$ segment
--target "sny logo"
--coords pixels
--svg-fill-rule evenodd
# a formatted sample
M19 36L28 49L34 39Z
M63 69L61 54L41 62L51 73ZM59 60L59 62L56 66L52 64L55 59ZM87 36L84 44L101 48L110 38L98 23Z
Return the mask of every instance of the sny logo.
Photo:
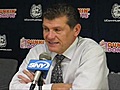
M49 68L51 64L51 60L31 60L28 66L28 69L31 70L49 70Z

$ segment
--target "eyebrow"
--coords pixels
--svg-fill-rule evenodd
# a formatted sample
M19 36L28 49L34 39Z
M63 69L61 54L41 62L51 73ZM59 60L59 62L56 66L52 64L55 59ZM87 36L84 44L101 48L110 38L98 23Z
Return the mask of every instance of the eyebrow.
M64 29L67 24L66 23L63 27L57 26L53 27L53 28L57 28ZM42 26L48 28L48 27L42 24Z

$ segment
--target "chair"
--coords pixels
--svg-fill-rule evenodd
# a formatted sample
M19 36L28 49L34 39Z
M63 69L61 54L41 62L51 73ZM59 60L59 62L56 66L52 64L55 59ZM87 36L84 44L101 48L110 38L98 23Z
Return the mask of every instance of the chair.
M1 72L0 77L0 90L9 90L9 84L11 80L17 69L18 63L18 61L14 59L8 59L0 58L0 74Z
M118 73L109 73L108 77L109 89L110 90L120 90L120 74Z

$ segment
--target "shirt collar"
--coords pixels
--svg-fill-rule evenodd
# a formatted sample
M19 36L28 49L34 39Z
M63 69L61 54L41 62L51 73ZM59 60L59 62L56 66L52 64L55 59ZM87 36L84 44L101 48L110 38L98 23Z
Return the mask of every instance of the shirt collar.
M65 56L69 59L71 60L72 57L75 51L77 45L78 39L78 37L77 37L70 47L62 54Z

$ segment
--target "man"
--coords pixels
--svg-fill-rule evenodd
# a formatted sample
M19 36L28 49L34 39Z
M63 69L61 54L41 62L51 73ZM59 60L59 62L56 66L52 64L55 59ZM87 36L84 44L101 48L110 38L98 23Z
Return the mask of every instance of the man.
M30 59L39 59L39 54L43 52L49 52L53 60L53 63L44 82L43 86L43 90L71 90L69 89L76 90L102 90L106 90L108 89L108 85L107 76L109 72L106 63L106 56L103 49L94 41L90 39L86 38L81 38L83 37L78 36L80 32L81 28L81 26L79 23L79 15L78 11L71 6L66 4L57 4L50 8L49 8L44 12L43 17L43 35L45 40L45 44L41 45L38 45L30 50L30 51L21 65L18 72L15 75L10 83L10 90L29 90L32 80L33 82L34 77L34 73L32 73L26 69ZM55 62L54 58L57 54L62 55L65 57L61 63L62 73L63 82L56 83L52 83L51 81L52 75L52 70L54 69L56 61ZM37 87L36 85L35 90L38 90L38 85Z

